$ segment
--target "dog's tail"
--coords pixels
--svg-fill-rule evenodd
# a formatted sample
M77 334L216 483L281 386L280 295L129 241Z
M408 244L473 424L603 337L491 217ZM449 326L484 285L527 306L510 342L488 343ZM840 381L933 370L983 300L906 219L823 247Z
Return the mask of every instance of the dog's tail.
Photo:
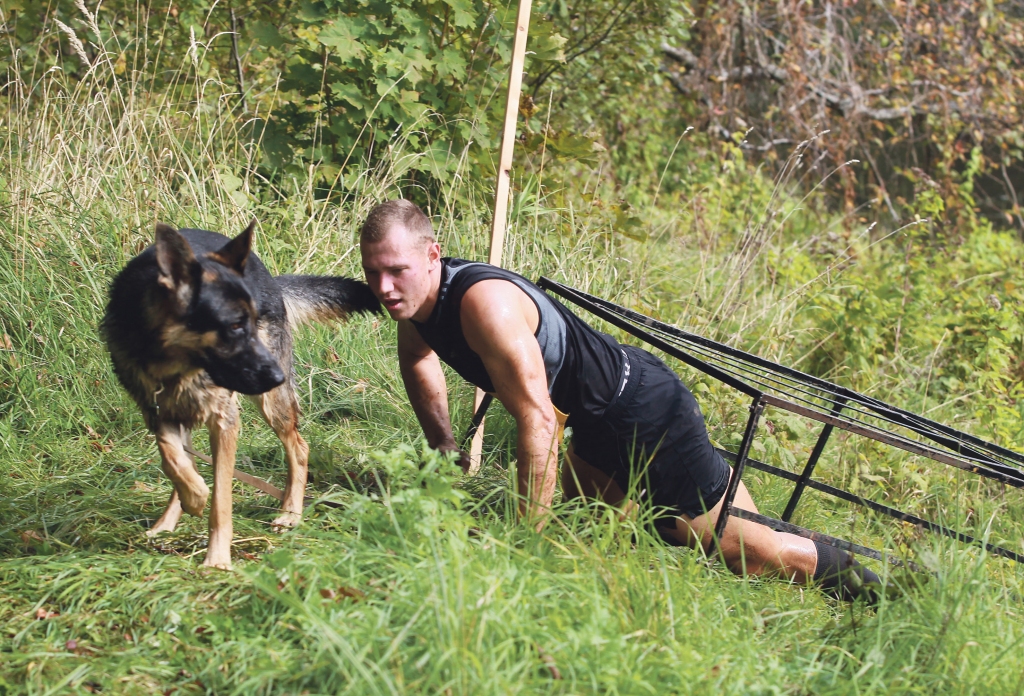
M288 321L293 327L312 322L323 322L346 319L350 314L357 312L368 312L379 313L381 309L379 303L366 283L349 278L337 276L319 276L285 275L274 278L282 292Z

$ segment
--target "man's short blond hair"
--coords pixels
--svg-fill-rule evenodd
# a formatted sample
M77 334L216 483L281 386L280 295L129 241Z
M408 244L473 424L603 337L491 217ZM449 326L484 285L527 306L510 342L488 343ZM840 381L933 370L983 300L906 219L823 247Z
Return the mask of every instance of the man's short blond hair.
M374 207L368 215L360 230L360 243L376 243L384 240L394 228L401 227L427 244L431 244L436 241L430 220L416 204L404 199L397 199L384 202Z

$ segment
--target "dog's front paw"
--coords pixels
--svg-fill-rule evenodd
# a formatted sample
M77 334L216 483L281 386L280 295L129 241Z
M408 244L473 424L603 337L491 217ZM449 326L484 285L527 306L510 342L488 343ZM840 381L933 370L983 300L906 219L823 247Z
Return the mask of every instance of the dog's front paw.
M208 555L203 564L203 566L220 570L229 571L233 568L230 560L225 561L221 560L212 560Z
M199 476L196 481L187 483L177 488L182 509L193 516L202 517L209 494L209 488L205 482Z
M206 557L203 564L205 567L214 568L220 570L231 570L232 566L230 554L230 549L224 551L214 548L210 548L207 553Z
M284 512L272 522L272 526L275 531L284 531L284 530L296 527L301 521L301 513L288 512Z
M150 529L145 532L147 537L154 538L164 532L173 532L175 529L182 515L182 509L178 493L175 490L164 512L158 520L154 523Z
M174 530L174 527L164 527L162 528L155 525L149 529L145 531L145 535L149 538L155 538L160 534L164 532L170 532Z

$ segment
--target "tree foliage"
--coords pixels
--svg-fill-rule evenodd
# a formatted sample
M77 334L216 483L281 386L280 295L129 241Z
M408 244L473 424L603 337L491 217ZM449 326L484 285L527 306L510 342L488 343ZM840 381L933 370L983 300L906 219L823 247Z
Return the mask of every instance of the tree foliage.
M860 162L841 168L830 188L847 210L869 201L898 221L912 216L914 194L936 189L949 217L969 220L979 209L1024 231L1018 192L1024 184L1024 128L1020 106L1024 98L1024 4L1017 0L897 0L881 3L857 0L819 2L698 2L692 41L664 47L667 74L688 103L697 107L704 126L714 137L742 140L744 147L779 162L800 142L813 138L809 154L820 178L853 158Z
M503 105L498 93L507 69L514 16L507 5L496 6L477 0L447 0L442 2L329 0L303 3L287 22L283 16L250 22L250 52L257 80L267 86L276 81L278 92L274 97L264 144L268 165L281 168L295 162L316 163L325 179L332 180L348 161L372 158L373 147L383 147L403 129L413 150L427 153L413 166L442 179L460 161L463 151L473 146L474 160L481 161L493 150ZM533 36L534 64L560 60L562 38L542 24Z
M7 42L0 55L12 78L7 82L30 95L40 70L61 69L73 80L81 78L100 55L112 59L119 75L158 76L144 85L147 90L193 93L196 99L207 98L210 83L227 87L216 96L231 101L263 152L262 163L267 176L288 176L313 166L323 187L344 189L352 185L360 165L373 162L396 140L417 156L404 159L411 183L444 182L459 166L477 176L493 173L504 106L516 2L476 0L397 1L363 0L300 0L278 4L239 0L227 4L204 0L179 0L138 5L126 0L109 0L97 15L79 0L59 0L45 9L21 0L1 0ZM592 3L578 11L563 0L535 3L528 44L523 143L526 153L542 151L553 158L592 159L634 85L656 70L658 33L666 14L653 0L615 0ZM558 116L537 108L545 90L550 101L557 95Z
M1024 57L1024 5L1021 0L902 0L879 4L864 0L820 3L711 1L660 3L650 0L599 0L589 3L543 0L534 3L516 164L519 175L541 172L550 191L601 161L599 183L634 205L670 194L691 195L736 148L780 167L803 141L804 185L809 189L825 179L835 205L894 227L921 216L947 222L946 231L967 235L979 213L1024 232L1024 188L1021 61ZM127 83L146 92L145 100L164 93L230 104L262 154L261 177L274 184L313 170L323 191L353 190L362 164L378 162L398 142L409 155L399 162L408 191L435 188L456 177L489 189L498 147L515 7L513 0L290 0L282 3L200 0L110 0L91 10L83 0L53 0L45 5L24 0L0 0L0 64L9 74L0 93L32 99L46 70L61 70L71 85L100 62ZM707 137L681 138L689 125Z

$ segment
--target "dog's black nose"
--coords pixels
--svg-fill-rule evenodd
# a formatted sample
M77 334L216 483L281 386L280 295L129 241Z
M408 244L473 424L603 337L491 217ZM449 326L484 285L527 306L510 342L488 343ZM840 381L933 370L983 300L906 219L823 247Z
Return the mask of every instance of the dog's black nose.
M217 382L222 386L247 395L256 395L268 392L284 383L285 375L282 369L275 362L261 365L255 370L249 372L247 376L243 375L237 380L233 379L229 383Z
M216 384L226 389L248 395L257 395L265 393L283 384L287 378L277 359L260 343L254 341L249 350L239 354L233 354L228 361L213 354L207 358L206 370Z
M272 383L271 389L280 385L285 382L285 376L283 370L275 363L271 365L267 375L267 380Z
M253 387L253 393L265 393L281 385L285 380L285 374L276 361L261 364L256 372Z

